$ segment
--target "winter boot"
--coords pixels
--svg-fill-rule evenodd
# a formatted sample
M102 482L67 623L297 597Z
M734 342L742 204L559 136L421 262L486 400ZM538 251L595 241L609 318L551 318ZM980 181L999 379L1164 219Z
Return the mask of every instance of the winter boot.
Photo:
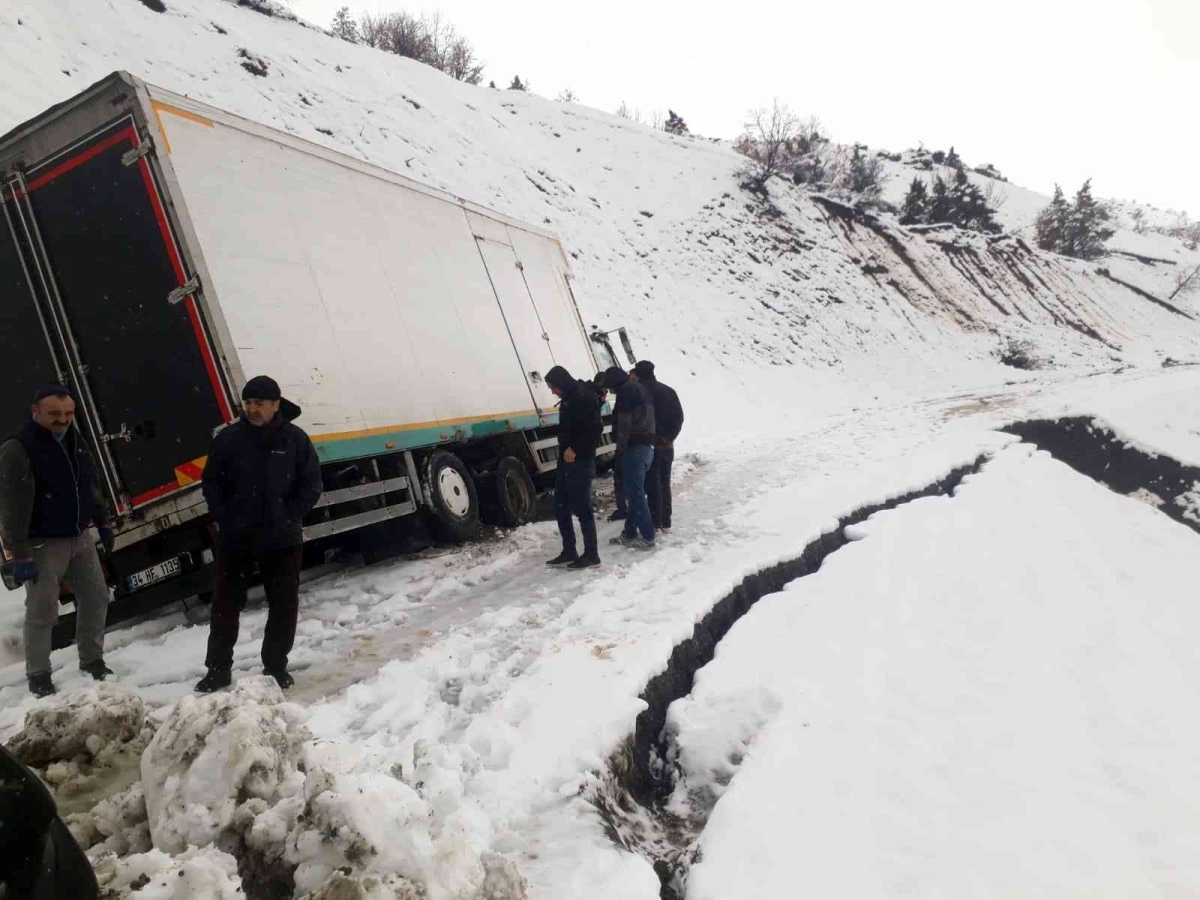
M598 567L601 565L601 561L597 553L596 552L586 553L567 566L569 570L579 570Z
M206 676L194 686L196 692L204 694L211 693L230 686L232 682L231 669L227 668L217 668L209 667Z
M626 519L627 515L626 511L620 510L616 510L608 516L608 521L611 522L622 521Z
M50 672L43 672L34 674L27 676L28 687L31 694L37 698L43 698L57 693L55 685L54 686Z
M115 674L106 664L102 659L88 664L80 666L81 671L89 675L96 681L104 681L109 676Z
M287 690L294 685L294 678L290 675L286 669L265 669L263 673L274 678L282 690Z
M577 553L564 551L551 560L547 561L546 565L550 567L562 567L574 563L578 558Z

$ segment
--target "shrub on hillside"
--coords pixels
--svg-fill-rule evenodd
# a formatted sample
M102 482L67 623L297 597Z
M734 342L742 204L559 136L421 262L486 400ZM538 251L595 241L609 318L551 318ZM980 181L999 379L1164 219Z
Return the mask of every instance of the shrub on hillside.
M934 178L931 190L921 177L914 177L901 209L901 224L914 225L952 224L958 227L983 233L999 233L1002 229L995 219L998 206L1003 202L991 189L984 190L970 181L965 169L958 168L949 184L939 175Z
M689 130L683 118L675 113L673 110L668 110L669 115L663 126L663 130L676 135L685 135L689 134Z
M352 16L348 6L343 6L337 10L331 24L330 33L334 36L352 43L358 43L361 39L357 22Z
M1035 239L1041 249L1080 259L1096 259L1106 254L1106 241L1113 236L1114 230L1109 224L1111 213L1106 204L1096 200L1091 193L1091 179L1087 179L1077 193L1074 203L1068 203L1060 187L1056 185L1054 195L1049 205L1039 213L1035 222Z

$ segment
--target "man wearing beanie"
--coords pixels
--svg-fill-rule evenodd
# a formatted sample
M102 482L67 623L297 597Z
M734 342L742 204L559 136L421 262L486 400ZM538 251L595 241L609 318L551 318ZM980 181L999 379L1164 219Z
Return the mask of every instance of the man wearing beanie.
M300 408L282 397L279 385L266 375L252 378L242 391L243 416L216 436L205 466L202 484L210 514L218 529L216 545L216 575L206 662L208 672L195 689L204 694L231 685L234 647L238 637L240 612L246 603L247 581L257 566L261 574L269 606L261 653L264 669L285 690L295 682L286 669L297 626L299 579L303 540L302 521L322 495L322 478L316 450L305 432L291 422L301 414Z
M683 426L684 415L677 393L667 385L657 380L654 363L645 360L637 362L632 378L647 389L654 404L656 431L654 459L647 478L646 491L652 519L656 530L669 531L672 526L671 472L674 456L674 443Z
M5 547L13 555L13 579L26 587L26 611L23 634L28 688L37 698L56 693L51 674L51 632L58 619L61 580L69 583L76 607L76 642L81 670L102 681L112 673L103 660L104 636L110 594L89 527L94 524L108 553L113 549L114 537L90 452L74 425L75 403L67 387L51 384L35 392L30 420L0 447L0 531Z
M562 553L547 563L551 567L578 569L597 567L600 563L592 498L592 484L595 474L595 455L603 430L599 398L592 384L575 380L563 366L555 366L545 376L546 384L560 400L558 436L560 453L556 473L554 505L563 545ZM584 554L578 556L573 517L578 517L584 542Z
M605 383L616 395L613 417L615 442L623 468L623 483L628 513L622 535L612 539L612 543L623 544L639 549L650 549L655 546L654 528L645 491L645 478L653 462L655 433L654 410L652 400L645 388L632 380L626 372L617 366L606 370Z

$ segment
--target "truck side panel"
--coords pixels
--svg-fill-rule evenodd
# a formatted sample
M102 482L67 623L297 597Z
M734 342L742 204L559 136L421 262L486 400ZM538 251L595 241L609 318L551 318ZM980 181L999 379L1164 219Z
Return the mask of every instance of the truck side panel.
M213 281L208 297L217 296L245 372L270 372L305 410L303 421L328 460L373 452L362 439L400 435L412 438L411 446L453 439L457 431L468 436L487 423L515 429L537 415L463 210L456 205L362 173L262 137L159 107L159 119L171 149L171 161Z

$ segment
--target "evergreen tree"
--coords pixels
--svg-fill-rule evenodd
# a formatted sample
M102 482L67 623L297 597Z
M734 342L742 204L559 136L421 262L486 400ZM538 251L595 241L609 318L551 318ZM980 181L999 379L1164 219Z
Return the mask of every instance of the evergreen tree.
M850 164L850 191L856 198L870 202L878 198L881 191L880 178L880 164L878 158L863 156L861 145L855 144L853 148Z
M360 43L360 37L358 25L351 15L348 7L344 6L336 11L331 27L332 35L352 43Z
M1040 249L1056 252L1062 252L1070 209L1060 186L1056 184L1053 198L1050 204L1039 213L1035 222L1035 240Z
M963 168L957 168L949 192L949 204L947 216L944 220L961 227L966 227L971 213L971 201L970 197L971 185Z
M489 81L489 88L492 89L498 89L494 80Z
M1091 178L1084 182L1077 194L1068 220L1066 232L1066 254L1083 259L1094 259L1104 255L1106 251L1105 243L1116 232L1106 224L1110 218L1110 213L1106 205L1097 201L1093 196L1091 190Z
M903 225L923 224L928 214L929 198L925 182L920 177L914 177L903 205L900 221Z
M953 209L953 203L948 186L940 175L935 177L933 187L929 201L927 220L930 224L950 222Z
M945 164L953 168L961 170L964 165L962 160L956 152L955 148L952 145L945 159Z
M509 90L524 91L528 91L529 87L529 82L522 82L519 76L515 76L509 87Z
M668 119L664 125L664 130L669 133L677 135L684 135L689 134L688 128L683 118L678 115L672 110L669 109Z

